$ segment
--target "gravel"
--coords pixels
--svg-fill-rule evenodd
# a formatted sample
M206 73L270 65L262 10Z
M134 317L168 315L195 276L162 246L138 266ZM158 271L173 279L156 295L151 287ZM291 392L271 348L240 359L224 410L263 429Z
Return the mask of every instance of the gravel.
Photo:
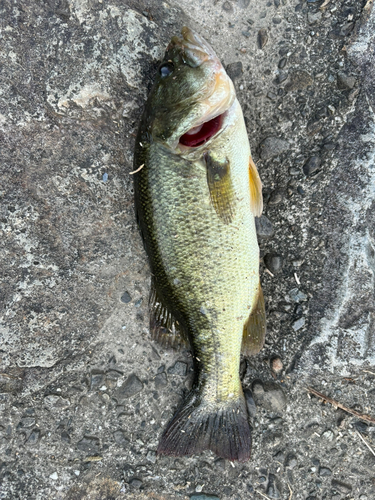
M321 164L321 158L318 156L311 156L304 165L303 167L303 171L306 176L309 176L313 174L320 168Z
M372 426L358 427L359 419L307 395L308 385L349 407L375 416L373 381L375 353L371 335L373 310L374 158L374 12L365 0L327 3L285 0L263 2L194 0L103 2L64 1L38 2L26 0L16 8L9 1L2 4L0 129L1 141L0 238L3 282L1 287L0 424L1 499L70 500L74 498L145 500L153 496L169 499L213 496L222 500L236 500L261 494L289 499L291 487L295 499L372 499L374 457L355 431L357 429L374 449ZM242 90L238 92L254 157L262 180L266 200L259 239L261 256L275 254L283 257L282 268L272 277L261 265L261 282L266 302L267 328L266 342L260 354L242 362L241 372L252 424L252 457L248 463L233 465L209 452L193 457L159 457L156 453L159 435L193 382L190 352L167 350L150 340L148 302L151 275L134 216L132 180L134 137L145 98L168 40L183 25L193 26L209 40ZM301 169L314 156L321 161L316 171ZM279 373L274 367L277 356L281 361ZM288 293L297 287L297 301Z

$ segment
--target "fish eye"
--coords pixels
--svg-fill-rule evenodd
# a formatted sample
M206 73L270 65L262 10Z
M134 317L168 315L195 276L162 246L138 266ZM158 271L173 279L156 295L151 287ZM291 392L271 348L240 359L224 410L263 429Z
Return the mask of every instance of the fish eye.
M159 68L159 73L162 78L169 76L173 71L174 70L174 66L172 62L168 62L161 64L161 66Z

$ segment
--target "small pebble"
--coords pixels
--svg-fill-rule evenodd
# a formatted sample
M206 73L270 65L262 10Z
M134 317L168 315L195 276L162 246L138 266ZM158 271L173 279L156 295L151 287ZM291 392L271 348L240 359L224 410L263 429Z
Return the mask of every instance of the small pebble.
M299 173L301 173L299 169L295 168L293 168L293 167L289 169L289 174L292 176L297 176L301 174Z
M130 294L126 291L121 297L121 301L124 303L128 303L132 300Z
M65 431L64 430L61 434L61 439L63 442L70 443L71 441L70 435Z
M267 98L268 98L273 101L275 101L277 98L277 94L273 93L275 92L269 91L267 94Z
M285 90L289 92L290 91L301 90L313 84L313 78L305 71L297 71L291 75L290 78L290 82L285 86Z
M104 173L102 177L102 180L105 182L109 181L108 180L108 174L106 173Z
M119 430L113 433L114 438L116 443L120 446L126 449L129 447L129 439L127 439L123 431Z
M307 16L308 22L311 25L316 23L320 21L321 21L322 17L322 13L320 12L315 13L309 12Z
M258 44L260 49L263 49L267 43L268 41L268 34L266 29L263 28L259 30L258 35Z
M310 135L314 135L318 133L321 129L322 128L322 124L319 120L315 120L310 122L307 124L307 133Z
M287 58L285 57L283 58L279 61L278 66L279 69L283 69L286 65L287 61Z
M323 477L331 476L332 475L332 471L329 468L325 467L320 467L319 471L319 475Z
M288 454L285 461L285 467L291 468L292 469L296 466L298 462L297 461L297 457L293 454Z
M256 414L257 410L255 402L253 396L252 391L249 389L245 389L244 392L244 394L247 406L248 412L250 416L250 417L254 417ZM263 386L262 389L263 391Z
M190 500L220 500L220 498L215 495L210 495L202 493L197 493L199 494L194 494L190 496Z
M306 176L309 176L316 172L319 168L321 164L321 158L318 156L311 156L304 165L303 167L303 171Z
M38 442L40 436L40 432L38 429L34 429L31 433L28 439L27 440L27 444L34 445Z
M226 1L222 6L223 10L227 12L229 12L233 11L233 8L230 2Z
M362 433L367 433L369 428L369 427L365 422L359 421L357 421L352 424L354 428L358 431Z
M289 149L289 143L286 141L277 137L268 137L263 140L259 147L260 155L261 159L266 160L276 156Z
M92 454L94 454L98 453L100 445L100 442L98 438L89 436L84 436L77 444L77 448L81 451Z
M269 498L277 500L281 498L281 496L276 484L276 478L273 474L269 474L268 480L268 484L267 488L266 493Z
M281 412L285 408L286 404L286 398L284 393L282 389L279 384L273 383L267 383L263 384L259 381L255 381L252 387L255 402L257 406L261 406L269 411L277 412Z
M264 257L264 263L269 271L270 271L274 274L278 273L282 268L283 266L283 260L281 255L274 253L267 253Z
M143 388L143 384L140 380L135 374L131 374L123 384L117 389L115 397L121 401L125 398L131 397L140 392Z
M268 204L271 205L276 205L282 202L283 198L282 193L279 191L272 191L269 197Z
M322 438L327 440L328 441L332 441L334 438L334 433L330 430L328 430L324 432L321 436Z
M338 88L343 90L344 89L353 89L356 83L356 78L352 76L347 75L344 73L338 73L337 78L337 80Z
M279 54L280 56L284 56L288 54L289 50L288 47L284 46L286 47L281 47L279 50Z
M49 478L53 480L54 480L54 481L58 479L58 476L57 472L52 473L49 477Z
M182 376L186 376L187 370L187 365L186 363L181 361L177 361L174 365L167 370L169 374L177 375Z
M266 216L262 215L261 217L257 217L255 218L256 230L258 236L262 238L269 238L273 236L274 235L274 231L272 223Z
M271 361L271 368L274 373L279 374L283 369L283 364L280 358L281 357L274 357Z
M167 375L163 372L156 375L154 379L155 387L156 389L160 389L168 385Z
M349 484L343 482L336 479L332 479L331 486L340 492L344 494L348 494L352 490L352 486Z
M137 478L134 478L130 480L129 483L130 486L135 489L140 489L143 483L141 482L143 481Z
M300 318L294 322L292 323L292 327L294 331L297 331L304 327L305 323L305 318L301 317L303 318Z
M272 20L273 23L277 25L280 24L281 24L282 20L283 19L279 16L275 16Z
M95 373L91 373L90 384L90 389L93 390L97 389L103 382L104 380L104 374L102 373L97 373L93 372Z
M77 476L81 475L80 474L80 471L78 470L74 470L74 474Z
M154 463L156 463L157 456L155 451L149 450L146 456L146 458L149 462Z
M226 67L226 71L228 75L233 81L240 77L243 73L243 67L242 62L239 61L228 64Z

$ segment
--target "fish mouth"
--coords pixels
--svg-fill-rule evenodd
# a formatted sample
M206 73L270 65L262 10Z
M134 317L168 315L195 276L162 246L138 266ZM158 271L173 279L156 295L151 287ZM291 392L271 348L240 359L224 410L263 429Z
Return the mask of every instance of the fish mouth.
M220 131L222 127L225 113L224 113L205 122L200 125L194 127L180 137L179 144L186 147L194 148L202 145L208 141Z
M233 84L216 54L210 45L198 34L187 27L183 27L181 31L182 38L177 37L173 37L170 45L181 49L181 55L185 59L186 63L194 67L205 65L209 77L207 81L207 88L204 94L198 99L200 111L194 122L189 124L189 129L184 131L179 140L179 145L185 147L194 148L200 146L208 141L221 130L225 122L225 116L235 100L235 92Z

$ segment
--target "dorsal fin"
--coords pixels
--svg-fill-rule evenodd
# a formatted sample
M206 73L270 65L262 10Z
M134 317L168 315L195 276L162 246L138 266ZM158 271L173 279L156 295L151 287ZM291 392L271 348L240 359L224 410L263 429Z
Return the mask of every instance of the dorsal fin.
M225 223L229 224L233 218L235 210L235 197L230 170L230 162L226 157L225 159L217 158L213 152L207 151L204 155L207 171L207 180L212 204L217 214Z
M244 325L242 347L242 352L245 356L249 356L257 354L260 351L264 344L266 331L265 304L262 289L259 282L258 296L247 321Z
M255 164L250 155L249 162L249 174L250 196L250 207L253 215L259 217L262 213L263 208L262 185L257 169Z
M189 343L188 338L181 326L175 319L168 309L163 303L156 289L154 281L152 279L149 304L150 310L150 331L152 339L158 342L164 347L168 347L176 349L182 347L189 347Z

